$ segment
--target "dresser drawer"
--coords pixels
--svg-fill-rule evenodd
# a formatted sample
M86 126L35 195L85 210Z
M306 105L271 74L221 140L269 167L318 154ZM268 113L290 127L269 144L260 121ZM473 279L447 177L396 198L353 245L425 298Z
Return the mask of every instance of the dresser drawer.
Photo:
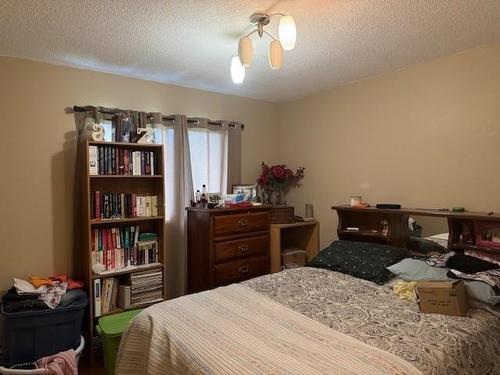
M234 259L259 255L268 255L269 251L269 236L265 235L266 236L251 237L230 241L216 242L214 246L214 261L217 263Z
M227 215L213 216L213 233L214 237L233 234L237 234L269 230L269 217L268 212L260 212L256 213L250 213Z
M226 263L215 266L215 281L216 285L224 285L235 282L241 281L269 273L270 267L270 258L267 256L262 256L260 257L255 257Z

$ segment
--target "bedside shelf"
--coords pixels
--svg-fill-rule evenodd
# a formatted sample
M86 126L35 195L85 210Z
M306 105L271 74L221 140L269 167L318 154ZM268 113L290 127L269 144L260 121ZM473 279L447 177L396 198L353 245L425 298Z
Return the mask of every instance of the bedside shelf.
M376 231L362 230L357 231L351 230L339 230L340 235L341 234L348 235L357 235L367 237L383 238L382 239L389 237L388 236Z
M285 248L295 247L306 251L307 255L307 261L309 261L316 256L319 250L319 222L315 221L310 221L306 222L302 222L283 224L270 224L271 244L271 272L280 272L282 264L281 253Z

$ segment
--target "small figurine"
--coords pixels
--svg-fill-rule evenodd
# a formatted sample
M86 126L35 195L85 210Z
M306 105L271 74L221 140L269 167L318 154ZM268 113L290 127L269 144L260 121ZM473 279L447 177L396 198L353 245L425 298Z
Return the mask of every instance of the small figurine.
M103 126L104 125L95 123L87 126L87 130L90 134L92 141L101 142L105 141L104 140L105 131Z
M154 142L154 136L153 129L151 128L137 128L137 134L140 136L136 143L143 144L153 144ZM144 133L142 136L140 135Z

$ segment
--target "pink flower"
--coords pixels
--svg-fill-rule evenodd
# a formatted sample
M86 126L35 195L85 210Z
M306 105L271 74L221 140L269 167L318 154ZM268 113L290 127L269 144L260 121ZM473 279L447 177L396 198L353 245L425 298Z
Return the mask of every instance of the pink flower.
M271 167L272 174L276 177L282 179L285 175L285 170L282 165L279 165Z

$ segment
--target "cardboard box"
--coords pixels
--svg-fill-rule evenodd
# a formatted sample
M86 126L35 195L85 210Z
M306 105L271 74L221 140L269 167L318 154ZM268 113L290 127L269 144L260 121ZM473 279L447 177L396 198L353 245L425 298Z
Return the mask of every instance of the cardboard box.
M282 254L282 265L286 268L290 268L301 267L305 266L306 260L306 251L300 249L294 248L290 248L282 251L281 256Z
M455 280L453 281L424 281L417 283L416 288L421 312L428 313L436 313L455 316L465 316L468 310L467 296L465 286L463 280Z

